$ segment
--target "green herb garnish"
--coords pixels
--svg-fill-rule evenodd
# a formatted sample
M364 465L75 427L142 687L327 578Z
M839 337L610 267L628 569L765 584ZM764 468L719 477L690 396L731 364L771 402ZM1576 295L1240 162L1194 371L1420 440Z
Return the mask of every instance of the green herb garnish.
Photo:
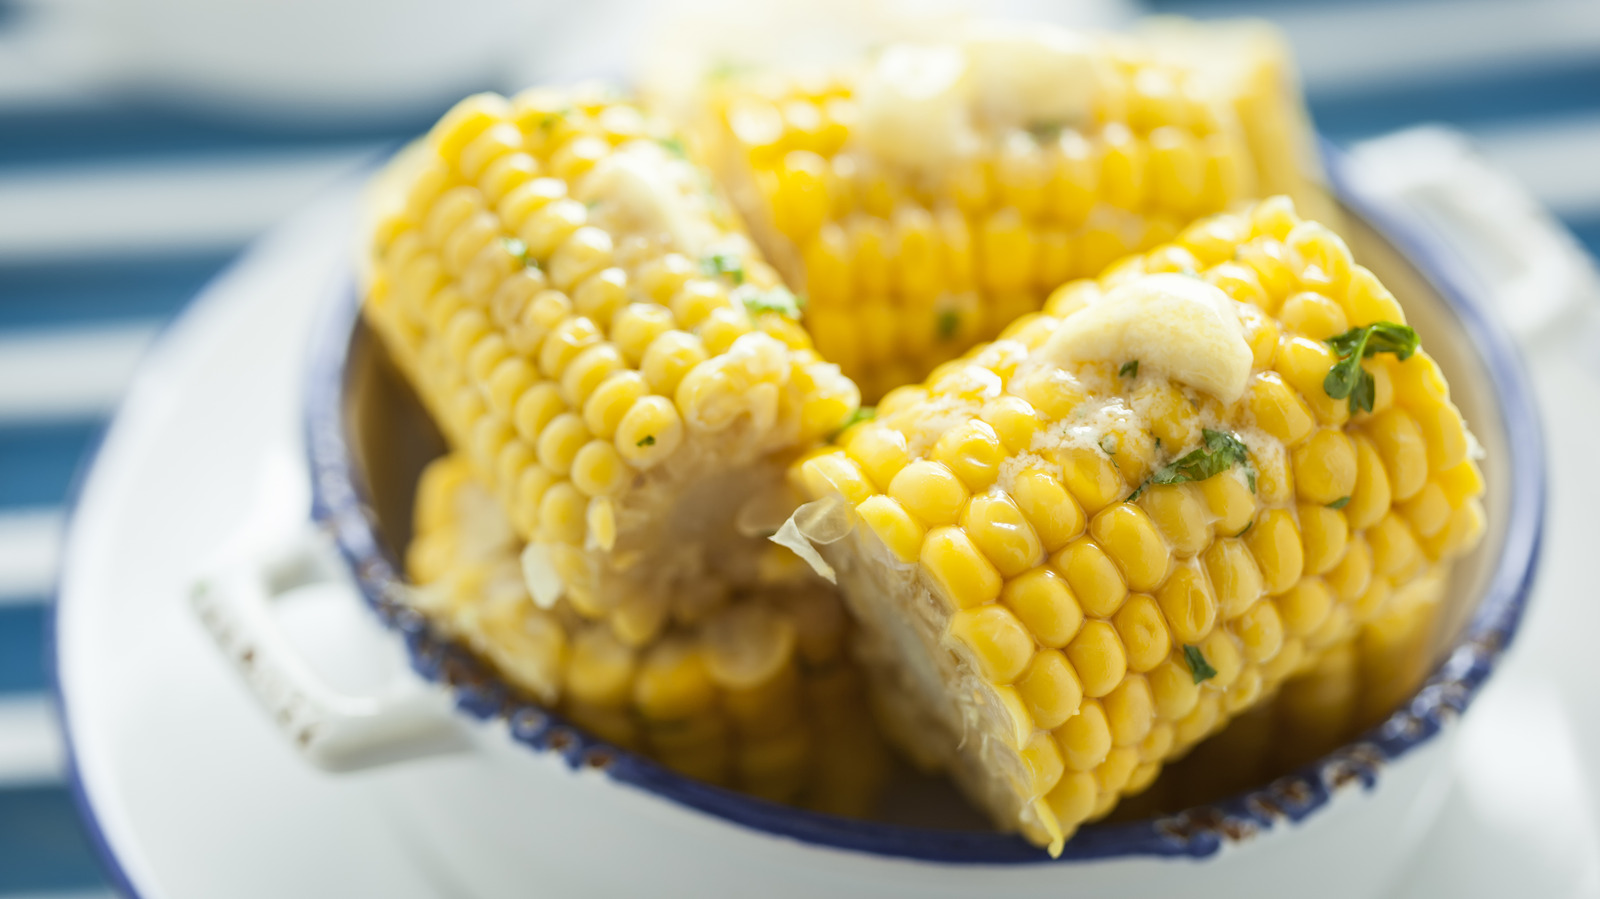
M937 321L938 334L941 339L948 340L956 334L960 324L960 313L954 310L947 310L941 313Z
M1219 672L1208 663L1200 649L1193 645L1185 645L1183 648L1184 656L1189 667L1195 684L1199 684L1216 676Z
M1326 504L1328 508L1336 510L1341 510L1347 506L1352 496L1346 495Z
M1037 142L1044 143L1058 139L1066 126L1060 121L1044 121L1030 124L1027 129Z
M798 321L805 306L805 297L793 293L784 287L779 286L763 291L751 287L741 288L737 293L741 294L742 303L751 315L758 315L768 313L776 313Z
M657 441L654 435L646 435L636 442L636 447L646 447L655 445Z
M502 244L506 251L511 256L524 268L537 268L537 262L530 257L528 248L524 241L513 237L501 237Z
M1120 368L1118 372L1119 377L1137 377L1139 368L1139 360L1132 360L1123 364Z
M564 108L554 112L545 114L539 121L538 126L541 132L547 135L551 132L557 123L568 116L572 112L572 108Z
M743 283L745 276L742 260L737 255L730 253L717 252L702 258L700 265L703 272L709 277L715 278L726 275L731 279L734 285L739 285Z
M658 143L670 153L680 158L687 158L687 152L684 144L679 138L675 137L658 138Z
M1323 383L1326 394L1333 399L1347 399L1350 413L1373 410L1375 397L1375 380L1361 365L1361 360L1381 352L1393 353L1401 362L1407 359L1418 349L1418 337L1410 326L1383 321L1363 327L1353 328L1326 341L1338 355L1339 360L1330 370Z
M1253 527L1254 521L1253 519L1247 523L1243 529L1233 536L1236 538L1243 537Z
M840 434L857 424L863 422L873 420L876 415L876 406L858 406L845 420L834 434Z
M1203 446L1181 456L1158 469L1128 497L1128 501L1134 501L1151 484L1165 485L1194 481L1203 481L1235 466L1248 463L1248 452L1243 442L1230 433L1203 428ZM1253 493L1255 489L1255 471L1249 468L1246 474Z

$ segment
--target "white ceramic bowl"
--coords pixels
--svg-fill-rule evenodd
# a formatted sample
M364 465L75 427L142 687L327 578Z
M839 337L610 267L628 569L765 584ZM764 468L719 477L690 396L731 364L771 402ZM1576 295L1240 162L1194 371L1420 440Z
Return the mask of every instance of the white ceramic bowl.
M1427 683L1378 727L1301 770L1218 803L1159 818L1085 827L1056 861L1013 835L856 821L792 809L684 778L635 753L609 745L519 697L401 601L400 553L409 535L411 493L420 467L442 448L437 435L361 324L353 290L342 290L319 334L306 411L317 520L328 530L371 608L406 644L413 668L435 687L426 695L360 703L327 692L273 640L224 604L200 602L201 613L311 759L336 770L410 758L392 780L393 821L429 867L470 895L510 897L545 890L565 895L706 895L961 896L985 892L1017 896L1138 897L1155 895L1370 896L1383 889L1429 825L1443 795L1454 725L1516 632L1536 564L1544 511L1543 449L1529 386L1504 331L1441 261L1448 258L1352 187L1331 160L1350 221L1346 231L1355 254L1394 290L1452 383L1452 394L1486 451L1488 530L1480 549L1459 564L1452 585L1454 625ZM455 710L441 714L439 696L448 696Z

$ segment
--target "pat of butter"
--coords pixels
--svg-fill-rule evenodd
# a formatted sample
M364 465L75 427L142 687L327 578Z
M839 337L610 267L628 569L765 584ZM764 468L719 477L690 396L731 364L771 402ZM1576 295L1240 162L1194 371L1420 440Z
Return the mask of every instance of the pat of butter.
M972 70L975 96L982 119L1000 126L1073 126L1089 120L1097 84L1096 59L1092 42L1082 34L1057 26L1034 23L991 23L977 29L964 43Z
M716 231L693 196L694 186L685 165L679 164L653 141L635 141L603 159L583 179L573 194L578 200L590 204L595 222L613 233L640 232L668 239L678 251L695 258L704 255Z
M1147 276L1116 287L1099 300L1065 318L1041 351L1045 357L1061 365L1084 361L1139 362L1141 372L1152 371L1210 394L1228 405L1239 400L1245 389L1253 357L1230 298L1216 286L1187 275L1165 273Z
M933 169L955 158L973 139L969 110L971 94L968 60L960 48L947 45L922 46L897 44L884 48L856 91L860 114L857 132L865 147L879 157L896 164L923 169Z

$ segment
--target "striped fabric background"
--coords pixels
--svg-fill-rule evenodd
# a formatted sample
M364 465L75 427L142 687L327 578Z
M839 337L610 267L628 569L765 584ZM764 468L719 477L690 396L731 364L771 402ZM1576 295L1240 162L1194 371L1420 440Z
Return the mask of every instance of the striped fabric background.
M251 239L384 147L427 126L439 109L384 127L258 129L161 108L99 102L37 75L30 7L0 0L0 898L102 896L108 892L62 781L61 748L52 718L43 634L60 552L59 529L73 474L157 331ZM1524 183L1564 220L1591 252L1600 252L1600 5L1586 0L1313 0L1152 0L1153 11L1208 16L1261 13L1283 24L1297 48L1317 125L1335 141L1348 142L1428 120L1453 124L1471 133L1487 157Z

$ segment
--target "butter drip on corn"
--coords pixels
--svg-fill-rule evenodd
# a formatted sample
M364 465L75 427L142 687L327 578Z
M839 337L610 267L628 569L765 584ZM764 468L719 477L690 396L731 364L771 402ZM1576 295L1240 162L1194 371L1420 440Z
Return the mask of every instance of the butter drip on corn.
M446 435L501 504L519 538L528 542L524 565L542 607L564 598L584 617L607 622L621 641L638 647L655 637L702 581L746 588L784 571L768 557L781 552L733 526L740 508L782 487L782 456L832 433L859 404L857 388L819 355L783 300L790 297L735 223L705 174L686 159L682 143L630 103L601 90L578 89L468 98L395 162L376 187L374 239L367 265L365 314Z
M851 625L836 595L813 584L762 591L733 591L709 585L677 604L674 619L656 635L638 645L622 640L606 623L592 621L563 599L547 609L534 602L525 586L519 561L520 541L492 493L475 479L470 462L458 453L434 461L425 472L417 492L415 536L406 554L414 604L449 634L492 663L512 685L601 738L646 753L682 773L772 799L850 815L869 813L890 764L863 697L861 673L845 652Z
M809 296L805 322L821 353L858 381L868 402L927 373L1041 305L1049 292L1070 279L1097 275L1114 259L1170 241L1185 224L1257 193L1261 172L1283 177L1281 191L1315 192L1288 176L1316 163L1297 152L1307 130L1293 95L1292 78L1271 40L1225 39L1221 25L1153 38L1087 35L1032 23L1025 29L989 25L946 43L886 46L868 65L823 79L762 74L713 81L710 91L720 172L764 249L793 287ZM1227 46L1237 59L1225 70L1200 64L1206 53L1190 47ZM1255 158L1263 152L1291 156L1288 161Z
M947 771L1001 824L1056 852L1076 828L1151 784L1162 766L1390 613L1390 599L1475 543L1483 528L1482 479L1468 453L1469 438L1437 366L1427 354L1370 356L1362 364L1374 381L1372 412L1357 413L1323 389L1336 357L1325 340L1355 326L1405 320L1399 303L1326 227L1299 219L1281 196L1242 213L1200 220L1171 242L1055 292L1040 313L1021 317L997 339L935 369L926 382L890 391L872 421L856 425L791 468L792 483L813 503L832 502L848 520L847 536L820 547L863 630L858 642L872 672L880 716L909 756ZM1090 352L1062 356L1057 340L1112 295L1160 291L1177 277L1222 294L1249 357L1241 389L1196 388L1141 360Z

